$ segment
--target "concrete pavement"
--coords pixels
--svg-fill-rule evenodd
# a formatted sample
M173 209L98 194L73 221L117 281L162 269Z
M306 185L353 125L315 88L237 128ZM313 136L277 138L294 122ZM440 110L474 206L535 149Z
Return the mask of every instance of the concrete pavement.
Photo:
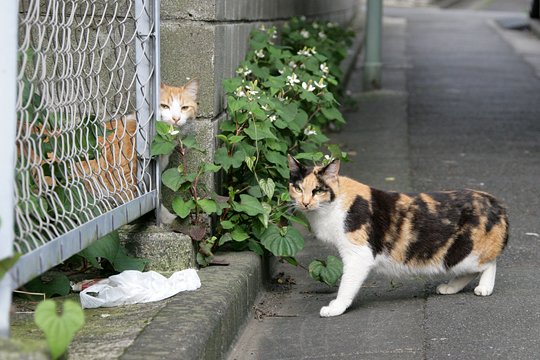
M537 275L540 264L540 80L535 69L511 44L512 40L494 27L492 20L497 17L520 16L516 13L445 11L433 9L388 10L384 30L384 60L383 91L359 94L361 68L358 64L348 87L359 99L359 110L347 114L348 123L343 131L333 135L333 141L342 144L351 154L352 161L342 168L344 173L375 187L405 191L420 191L469 187L491 192L507 204L512 225L509 245L499 264L494 295L486 298L475 297L469 285L462 293L449 296L436 295L434 288L441 280L424 278L392 279L371 275L353 306L343 315L335 318L319 318L319 309L335 296L336 289L315 283L304 270L279 263L273 265L273 276L281 279L281 284L261 296L256 309L257 318L247 323L228 359L320 359L331 358L354 359L536 359L540 353L540 280ZM307 239L306 247L298 259L306 266L314 257L325 257L336 252L311 239Z

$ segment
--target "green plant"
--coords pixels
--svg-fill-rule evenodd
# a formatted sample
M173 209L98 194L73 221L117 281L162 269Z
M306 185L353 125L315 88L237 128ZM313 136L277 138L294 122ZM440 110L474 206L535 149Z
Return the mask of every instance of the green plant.
M223 82L228 104L228 118L220 126L221 133L218 137L223 145L215 153L215 162L225 170L224 184L228 192L231 209L219 218L217 229L218 245L228 243L237 249L247 248L261 254L266 250L295 264L294 255L303 248L303 238L291 223L307 225L304 220L291 212L288 191L289 170L287 164L287 153L295 153L296 158L316 162L327 162L332 158L346 159L346 154L335 145L327 145L328 139L321 130L331 122L344 123L333 93L328 89L329 85L338 85L327 64L328 58L313 47L302 46L297 52L289 46L278 46L274 42L278 35L276 28L262 29L251 32L250 50L237 72L238 76Z
M84 313L79 304L70 300L63 301L62 312L59 316L57 313L57 305L55 301L51 300L43 300L37 307L35 311L34 318L36 325L44 332L48 346L52 359L58 359L65 353L75 334L85 323Z
M213 256L212 251L216 238L206 236L209 232L210 216L221 216L229 207L227 199L218 195L214 192L209 190L201 180L206 174L219 171L221 167L211 163L203 163L194 169L190 168L186 160L187 153L191 151L204 152L192 135L182 136L178 129L164 122L157 122L156 129L156 135L151 147L151 156L168 155L178 148L183 162L176 167L170 168L163 172L161 178L162 184L175 192L175 196L172 202L172 209L179 218L184 220L186 231L193 239L199 242L197 261L202 265L208 265L208 260Z
M319 53L324 54L330 72L336 79L338 83L342 80L342 72L339 64L346 58L348 50L352 43L355 33L350 29L340 26L334 22L312 21L307 21L305 17L295 17L283 25L282 36L282 45L291 47L292 51L298 51L305 47L312 48L316 48ZM335 93L339 92L339 87L334 84L330 84L330 89Z

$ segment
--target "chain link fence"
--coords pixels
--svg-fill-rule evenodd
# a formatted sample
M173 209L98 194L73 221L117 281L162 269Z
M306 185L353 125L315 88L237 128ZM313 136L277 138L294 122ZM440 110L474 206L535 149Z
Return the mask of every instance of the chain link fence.
M100 237L155 208L157 204L157 177L154 163L150 158L150 142L158 107L159 77L159 2L150 0L19 0L17 65L16 138L1 140L14 142L16 159L13 190L15 194L13 251L24 255L10 271L12 289L17 287L81 250ZM5 168L4 176L11 176L12 172Z

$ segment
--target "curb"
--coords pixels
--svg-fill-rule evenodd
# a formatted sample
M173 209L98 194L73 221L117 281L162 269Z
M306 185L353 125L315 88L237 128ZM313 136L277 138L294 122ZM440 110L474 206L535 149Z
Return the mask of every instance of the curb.
M215 258L230 265L226 266L212 266L199 270L202 286L197 291L182 293L173 298L157 313L120 358L132 360L173 359L220 359L226 355L239 330L243 325L251 311L252 306L262 288L265 267L260 256L250 252L220 254Z

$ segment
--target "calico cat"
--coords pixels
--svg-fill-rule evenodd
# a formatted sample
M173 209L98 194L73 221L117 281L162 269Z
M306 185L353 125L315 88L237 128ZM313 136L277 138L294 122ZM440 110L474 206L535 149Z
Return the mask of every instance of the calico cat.
M476 295L487 296L492 294L496 271L496 260L506 246L508 239L508 220L505 208L492 196L481 191L465 190L410 194L383 191L372 188L349 178L338 175L340 164L338 159L325 166L305 167L289 155L290 180L289 193L297 209L305 214L316 237L337 247L344 264L343 274L336 299L320 309L320 316L327 317L340 315L350 306L365 279L372 269L391 275L410 274L450 274L455 277L449 282L438 286L436 291L441 294L454 294L460 291L480 273L480 280L474 291Z

